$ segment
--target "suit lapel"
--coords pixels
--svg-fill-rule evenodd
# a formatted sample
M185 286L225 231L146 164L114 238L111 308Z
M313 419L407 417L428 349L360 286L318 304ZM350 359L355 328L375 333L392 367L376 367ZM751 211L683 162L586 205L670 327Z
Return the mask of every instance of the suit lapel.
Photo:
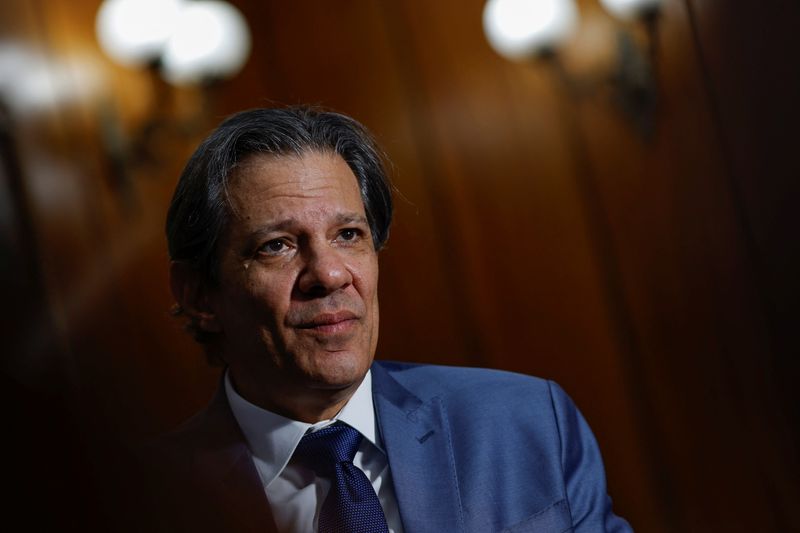
M464 531L463 518L450 433L444 409L438 396L424 402L400 384L377 362L372 368L373 380L373 394L377 419L386 451L396 496L404 529L408 533L427 531Z

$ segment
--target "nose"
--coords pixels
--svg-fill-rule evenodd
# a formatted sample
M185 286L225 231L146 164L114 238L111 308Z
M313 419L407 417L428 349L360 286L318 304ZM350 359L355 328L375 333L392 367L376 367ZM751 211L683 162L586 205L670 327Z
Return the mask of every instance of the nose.
M298 288L304 294L311 296L323 296L344 288L351 284L353 279L350 271L340 252L331 247L329 243L322 243L308 248L306 255L306 262L298 280Z

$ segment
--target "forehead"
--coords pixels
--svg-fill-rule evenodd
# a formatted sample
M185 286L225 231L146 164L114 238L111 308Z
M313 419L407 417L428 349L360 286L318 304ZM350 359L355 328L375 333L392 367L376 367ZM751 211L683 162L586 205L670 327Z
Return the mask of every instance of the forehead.
M338 154L310 151L299 155L253 155L241 163L232 174L228 186L228 194L234 218L245 221L253 217L294 217L302 215L349 212L364 215L364 208L357 179L348 165Z

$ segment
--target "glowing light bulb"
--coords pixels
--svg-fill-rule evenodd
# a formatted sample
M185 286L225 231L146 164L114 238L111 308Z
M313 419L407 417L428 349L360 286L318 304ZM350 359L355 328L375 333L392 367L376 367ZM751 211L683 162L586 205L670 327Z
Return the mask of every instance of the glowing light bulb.
M95 30L100 46L109 57L124 65L135 66L154 61L161 55L164 46L172 33L182 7L184 0L106 0L99 9L95 21Z
M234 75L242 68L248 57L251 45L250 33L243 15L233 6L226 2L214 0L200 0L186 3L181 10L174 32L166 44L162 58L162 73L167 80L176 84L187 84L215 78L226 78Z
M578 16L574 0L489 0L484 7L483 16L484 31L491 46L501 55L510 59L526 59L546 49L555 47L568 37L576 26Z

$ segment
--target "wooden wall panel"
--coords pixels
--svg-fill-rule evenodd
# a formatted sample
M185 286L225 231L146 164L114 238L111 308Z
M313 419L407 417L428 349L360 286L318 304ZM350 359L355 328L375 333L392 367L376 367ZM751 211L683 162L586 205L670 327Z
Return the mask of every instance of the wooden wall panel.
M658 443L660 478L669 475L665 493L670 512L671 525L678 530L712 528L723 530L753 530L768 522L770 530L778 526L759 511L725 515L731 505L743 509L757 499L756 509L769 509L769 499L754 487L761 483L759 472L747 459L759 449L744 438L734 438L747 419L731 405L739 395L739 378L731 374L733 361L748 361L750 351L765 341L758 328L759 315L748 311L753 299L734 209L723 171L724 162L715 145L715 131L693 53L677 57L672 52L686 47L687 13L677 2L665 10L662 29L661 120L652 144L643 146L608 115L605 109L586 109L582 122L591 146L596 177L611 225L625 289L639 340L638 379L644 381L643 393L652 396L651 428ZM727 486L742 481L754 490L710 498L706 488L692 482L699 476Z
M755 309L762 319L757 324L761 342L745 347L731 347L729 335L722 336L724 345L731 348L731 377L738 380L731 404L746 422L751 450L750 461L761 479L756 487L762 498L770 500L775 525L788 529L800 527L794 518L800 474L796 451L800 439L800 397L797 392L799 342L797 338L793 307L800 293L800 284L796 275L800 262L800 244L797 239L798 216L793 201L800 192L797 179L800 169L791 130L800 118L800 107L795 96L800 88L800 71L786 61L786 53L798 46L799 37L794 29L800 16L800 7L792 2L735 3L729 10L708 2L695 1L686 3L692 18L698 60L707 90L708 109L715 121L717 149L724 159L724 171L740 230L741 245L747 252L746 268L752 296L748 310L740 310L740 316L752 322Z
M790 127L798 122L798 71L785 56L796 47L797 6L781 2L667 0L660 26L658 115L652 139L640 139L614 106L607 89L572 101L543 64L510 64L492 52L481 35L481 1L336 2L235 0L253 28L253 55L242 74L218 88L202 129L189 139L163 133L154 142L165 156L153 164L120 165L105 145L104 127L129 135L153 113L183 116L200 95L191 90L176 91L162 104L148 74L114 66L100 52L91 33L99 0L8 1L0 4L0 56L13 45L37 51L52 97L32 113L11 107L3 148L2 184L3 246L20 257L2 285L34 303L3 320L16 343L4 362L7 405L22 397L28 407L9 414L23 438L15 450L24 451L28 442L61 441L74 462L57 471L40 498L57 503L57 512L100 530L121 512L101 489L123 474L114 456L118 446L168 428L203 405L215 386L217 370L207 368L200 352L169 315L163 219L176 177L194 142L221 117L244 108L273 103L318 103L353 115L373 129L391 159L398 192L393 236L381 257L381 358L496 367L554 378L576 399L601 442L616 507L640 531L788 531L798 527L792 508L797 498L797 343L790 312L797 295L797 167ZM580 77L609 67L615 22L592 0L581 0L582 30L565 51L565 67ZM18 501L38 497L31 481L47 473L22 467L12 477L27 487ZM74 476L82 479L72 498L57 499ZM45 449L33 446L20 464L30 466ZM56 422L43 431L30 421L49 416ZM92 508L106 508L107 517L92 515Z

